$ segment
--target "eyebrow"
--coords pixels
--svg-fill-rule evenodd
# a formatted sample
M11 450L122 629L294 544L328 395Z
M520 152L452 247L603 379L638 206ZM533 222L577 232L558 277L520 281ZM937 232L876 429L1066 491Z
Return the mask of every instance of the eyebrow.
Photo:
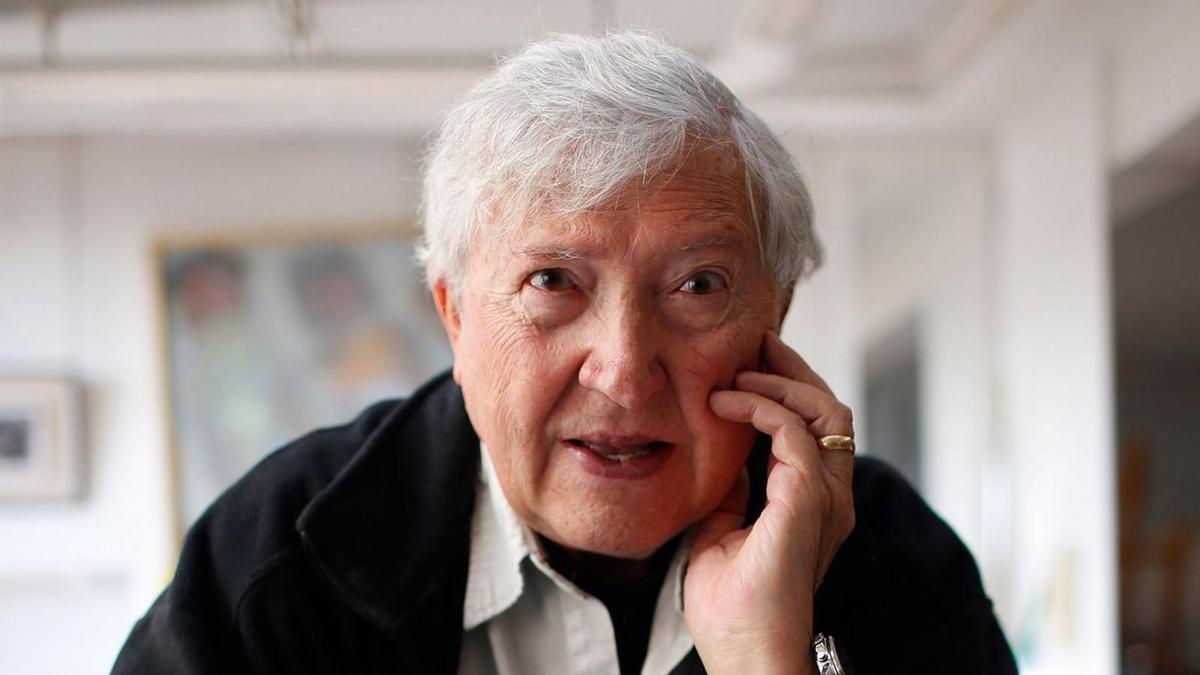
M686 252L716 248L741 248L743 244L742 240L727 238L712 238L689 243L679 249Z
M518 253L525 256L534 258L558 261L567 261L579 259L586 256L576 249L561 247L532 247L519 249Z

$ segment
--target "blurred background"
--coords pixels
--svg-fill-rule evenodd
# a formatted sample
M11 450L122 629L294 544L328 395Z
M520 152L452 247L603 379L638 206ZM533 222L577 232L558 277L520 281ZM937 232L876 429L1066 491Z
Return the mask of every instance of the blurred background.
M489 71L498 56L548 31L592 32L621 27L650 27L699 55L784 138L811 183L829 263L797 293L784 334L857 412L861 448L897 464L972 549L1024 673L1200 673L1200 187L1200 2L1185 0L554 0L0 0L0 673L105 673L131 626L170 578L181 532L211 498L273 446L308 428L346 418L367 400L404 393L449 360L411 256L422 151L446 104Z

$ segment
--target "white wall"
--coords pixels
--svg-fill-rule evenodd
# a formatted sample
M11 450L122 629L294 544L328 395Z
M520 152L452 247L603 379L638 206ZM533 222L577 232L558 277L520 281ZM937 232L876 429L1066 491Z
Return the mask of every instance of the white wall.
M956 142L895 144L860 152L863 205L858 216L858 289L865 343L887 335L911 316L917 319L923 447L921 483L927 500L947 520L979 560L989 589L994 589L998 571L1011 562L983 545L982 499L984 463L991 453L990 362L992 354L989 241L990 176L987 145L968 140Z
M998 175L1003 196L996 249L999 346L996 364L1002 448L1014 471L1014 545L1022 547L1012 574L1018 613L1037 618L1023 621L1015 640L1033 645L1029 666L1062 672L1103 673L1116 672L1116 625L1115 498L1107 205L1104 118L1106 107L1099 58L1085 53L1067 65L1001 129Z
M796 288L781 334L826 381L838 397L853 410L862 403L862 368L857 347L860 333L858 299L857 295L855 198L849 176L852 166L839 155L835 148L818 146L809 139L789 136L789 150L796 159L807 181L817 211L815 227L826 257L823 267Z
M0 266L0 372L66 373L78 377L86 392L88 477L84 497L71 503L0 504L0 626L4 626L0 672L28 672L32 663L46 673L105 671L132 623L169 578L174 562L174 536L171 524L159 317L151 250L160 238L205 233L297 232L396 226L411 218L417 198L416 167L410 146L385 139L239 141L204 139L117 138L0 140L0 240L4 264ZM72 633L69 651L57 646L65 632ZM78 598L87 612L64 600L64 592Z

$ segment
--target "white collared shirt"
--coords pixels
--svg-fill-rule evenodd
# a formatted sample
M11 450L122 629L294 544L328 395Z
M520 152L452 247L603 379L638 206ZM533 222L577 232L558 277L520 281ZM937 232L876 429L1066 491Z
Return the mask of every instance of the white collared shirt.
M620 675L614 630L606 606L552 569L538 537L520 522L501 491L487 451L481 446L482 465L471 528L470 557L463 618L464 634L459 673L465 675ZM683 577L692 539L689 533L675 553L658 596L642 675L667 675L692 650L693 642L683 616Z

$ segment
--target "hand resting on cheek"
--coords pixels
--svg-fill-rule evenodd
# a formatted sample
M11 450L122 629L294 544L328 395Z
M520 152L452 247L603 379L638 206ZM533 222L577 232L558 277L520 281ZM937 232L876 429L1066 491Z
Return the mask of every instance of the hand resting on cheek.
M745 472L718 509L701 522L691 556L684 589L686 619L701 657L709 673L780 672L815 672L811 654L813 597L837 550L853 528L855 520L852 494L853 452L822 449L817 440L826 435L853 435L851 411L836 399L826 383L773 332L766 333L762 347L763 371L740 371L731 390L715 391L710 396L711 409L720 418L746 423L771 436L765 508L755 523L743 529L749 482Z

